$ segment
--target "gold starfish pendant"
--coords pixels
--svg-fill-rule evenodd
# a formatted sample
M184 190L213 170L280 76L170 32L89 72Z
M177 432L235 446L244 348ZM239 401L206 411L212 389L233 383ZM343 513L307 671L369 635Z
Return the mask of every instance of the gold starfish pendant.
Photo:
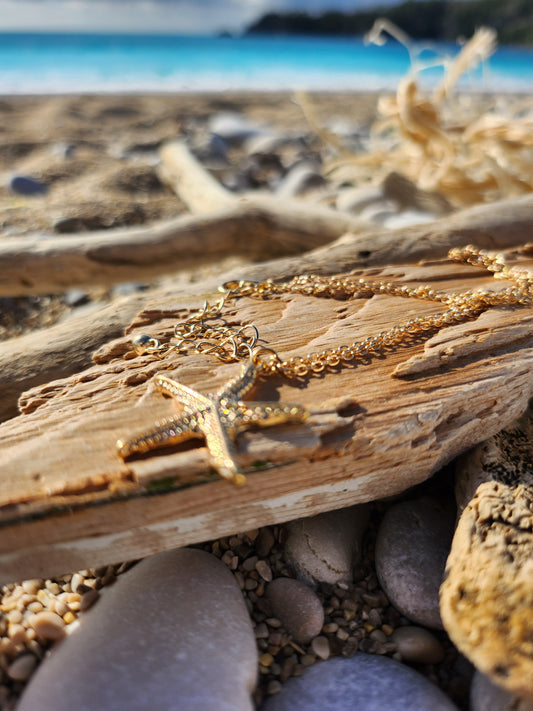
M126 440L118 440L117 445L120 456L124 458L136 453L142 453L158 448L177 444L192 438L204 438L209 451L213 466L222 477L236 484L244 484L245 478L236 462L234 440L238 432L255 427L270 426L287 422L303 422L308 416L306 409L298 404L282 404L275 402L245 402L241 399L252 387L257 376L257 368L251 360L243 365L238 376L222 387L217 393L204 395L164 375L156 375L154 384L158 390L177 399L184 407L184 413L161 420L154 427Z

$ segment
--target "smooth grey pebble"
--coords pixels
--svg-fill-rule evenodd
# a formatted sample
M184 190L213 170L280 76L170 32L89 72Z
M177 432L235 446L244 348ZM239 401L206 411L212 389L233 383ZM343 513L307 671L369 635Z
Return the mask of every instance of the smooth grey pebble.
M336 206L338 210L359 214L366 208L377 203L382 204L384 199L383 191L380 187L366 186L344 188L339 191L336 201Z
M229 146L226 140L220 136L215 134L210 134L194 149L194 153L201 162L224 166L228 164L228 152Z
M436 501L428 497L393 504L385 514L378 530L375 549L375 560L376 570L380 583L393 605L407 618L424 626L437 629L442 628L439 606L439 588L442 580L454 530L455 518L454 513L445 509Z
M299 195L312 188L321 187L327 183L320 171L320 168L311 163L303 162L297 164L291 168L279 183L276 190L276 194L281 197L293 197Z
M208 122L208 128L211 133L222 139L228 144L232 146L240 146L252 137L257 135L270 134L265 128L249 120L240 114L231 112L221 112L211 116Z
M361 210L360 215L361 218L377 224L382 225L389 219L397 215L397 209L392 203L386 200L382 200L371 204Z
M324 609L320 600L314 591L303 582L288 577L281 577L274 580L267 586L265 596L271 605L273 616L281 621L284 627L298 643L307 643L320 634L324 621Z
M276 696L269 698L261 707L261 711L458 711L452 701L436 686L419 673L407 666L383 656L359 653L351 659L332 658L307 669L301 677L290 679Z
M305 141L304 136L300 135L291 136L285 135L271 134L266 134L253 135L245 143L245 150L249 156L261 155L277 155L285 146L293 145L296 147L302 147Z
M100 600L80 618L79 626L54 647L32 678L21 698L16 711L150 711L154 709L184 711L253 711L251 695L257 679L258 657L251 621L241 592L231 572L215 556L200 550L186 548L159 554L146 559L118 578L113 586L102 590Z

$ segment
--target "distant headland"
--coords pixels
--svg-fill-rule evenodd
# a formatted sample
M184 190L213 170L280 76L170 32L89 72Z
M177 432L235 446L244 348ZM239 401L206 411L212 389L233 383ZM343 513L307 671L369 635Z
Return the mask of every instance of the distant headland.
M368 32L377 18L384 17L391 21L413 38L441 41L454 41L460 36L471 37L479 26L491 26L497 30L500 43L505 44L533 45L533 3L529 0L508 0L504 3L500 0L407 0L401 4L348 13L332 11L314 15L300 12L268 13L248 27L246 34L281 34L361 36Z

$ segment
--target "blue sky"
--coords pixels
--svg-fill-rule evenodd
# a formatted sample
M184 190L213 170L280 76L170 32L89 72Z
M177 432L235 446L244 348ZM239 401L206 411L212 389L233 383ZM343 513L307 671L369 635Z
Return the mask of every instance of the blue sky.
M0 0L0 31L52 31L56 30L77 31L177 32L206 34L223 30L238 31L267 11L300 10L317 13L330 9L354 10L367 8L376 5L393 4L396 0Z

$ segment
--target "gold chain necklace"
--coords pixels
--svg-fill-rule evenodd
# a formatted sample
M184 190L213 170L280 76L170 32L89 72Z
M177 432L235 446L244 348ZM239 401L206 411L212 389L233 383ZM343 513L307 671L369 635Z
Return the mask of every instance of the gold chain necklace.
M475 318L490 307L533 304L533 275L526 271L506 266L501 255L491 255L486 251L471 247L450 250L449 259L484 267L497 278L510 280L513 285L499 291L477 290L448 294L438 293L428 286L408 287L385 282L345 277L298 276L285 283L240 281L227 282L219 289L224 296L214 304L206 303L201 310L175 326L173 341L163 344L148 335L139 336L132 342L139 356L146 353L162 358L173 352L211 355L224 362L243 361L240 373L216 393L204 395L164 375L157 375L154 380L157 389L177 399L183 405L184 413L159 421L154 427L126 440L118 440L117 445L120 456L125 457L164 446L174 445L192 438L203 438L208 448L213 466L221 476L237 484L243 484L245 479L236 461L234 440L239 431L251 428L305 420L308 413L301 405L273 402L251 402L242 400L259 377L282 375L288 378L300 378L345 366L399 345L412 337ZM337 298L382 294L440 302L447 308L438 314L416 317L364 340L313 353L282 360L274 349L258 346L259 334L253 323L238 327L210 322L220 320L224 307L230 302L243 297L266 298L284 294L301 294L314 297Z

